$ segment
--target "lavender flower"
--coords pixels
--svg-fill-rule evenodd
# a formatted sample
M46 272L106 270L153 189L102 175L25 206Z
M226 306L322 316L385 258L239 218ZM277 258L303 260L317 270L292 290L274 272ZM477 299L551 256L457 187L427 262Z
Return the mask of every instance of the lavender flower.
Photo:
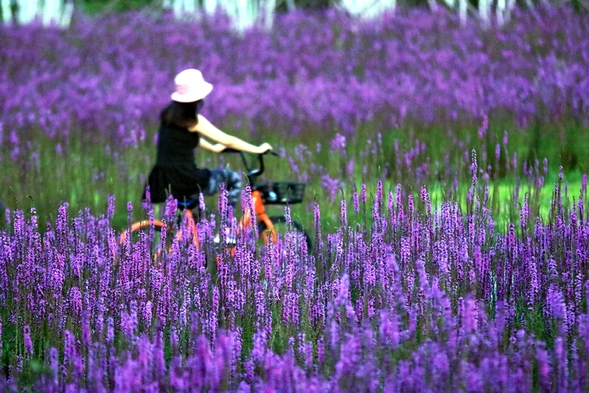
M25 349L25 353L28 358L31 358L33 355L33 343L31 337L30 329L29 325L25 325L23 328L24 341Z

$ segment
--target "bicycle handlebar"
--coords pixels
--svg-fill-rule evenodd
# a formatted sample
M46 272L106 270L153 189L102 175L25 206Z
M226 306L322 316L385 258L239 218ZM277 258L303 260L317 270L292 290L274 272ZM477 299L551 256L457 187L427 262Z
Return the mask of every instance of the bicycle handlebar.
M258 155L258 164L259 164L257 168L250 167L247 161L244 151L239 150L231 148L226 148L219 153L236 153L240 154L242 162L247 172L246 175L250 184L254 184L255 178L259 176L263 173L265 169L264 162L264 155L269 154L279 157L277 153L272 150L267 151Z

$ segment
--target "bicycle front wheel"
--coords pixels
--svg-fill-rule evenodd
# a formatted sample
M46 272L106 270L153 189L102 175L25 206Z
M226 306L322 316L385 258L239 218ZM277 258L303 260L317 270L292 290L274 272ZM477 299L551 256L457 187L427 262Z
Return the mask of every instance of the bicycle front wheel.
M300 222L292 220L288 223L285 215L269 217L273 225L274 229L268 228L265 222L262 221L258 222L258 233L265 245L272 241L276 244L286 244L286 240L288 236L288 241L297 250L304 246L307 250L311 250L311 240L309 235Z

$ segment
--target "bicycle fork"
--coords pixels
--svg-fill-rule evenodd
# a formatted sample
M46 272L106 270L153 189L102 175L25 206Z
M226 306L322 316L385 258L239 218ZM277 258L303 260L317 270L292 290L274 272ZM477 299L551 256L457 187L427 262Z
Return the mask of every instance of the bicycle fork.
M276 235L273 224L266 212L265 206L262 200L261 194L257 189L251 192L254 210L256 217L256 223L263 222L265 226L266 230L270 232L272 241L276 241ZM244 229L247 227L252 225L251 216L251 209L246 209L242 218L239 224L239 228ZM261 233L259 234L267 243L268 237L268 233Z

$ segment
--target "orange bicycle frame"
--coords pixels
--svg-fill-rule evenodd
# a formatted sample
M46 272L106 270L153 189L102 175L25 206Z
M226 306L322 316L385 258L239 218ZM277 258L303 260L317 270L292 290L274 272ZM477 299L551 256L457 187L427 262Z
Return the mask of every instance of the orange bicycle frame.
M179 228L176 233L176 237L178 241L182 240L183 230L188 230L196 247L196 249L199 249L199 242L197 234L197 230L196 225L194 221L192 212L190 209L186 209L184 212L183 222L187 222L184 228ZM129 230L122 232L119 243L122 244L126 238L129 233L132 233L142 228L147 228L152 225L169 228L169 225L160 220L153 220L153 223L149 220L143 220L132 224Z
M264 204L262 200L261 194L257 189L251 192L253 203L254 208L254 212L256 215L256 222L262 222L266 225L267 231L270 231L272 237L272 241L276 241L276 235L273 224L269 217L266 213L266 209ZM251 216L249 208L245 212L240 224L242 227L251 226ZM268 235L265 233L260 233L259 235L264 241L266 244L268 241Z

